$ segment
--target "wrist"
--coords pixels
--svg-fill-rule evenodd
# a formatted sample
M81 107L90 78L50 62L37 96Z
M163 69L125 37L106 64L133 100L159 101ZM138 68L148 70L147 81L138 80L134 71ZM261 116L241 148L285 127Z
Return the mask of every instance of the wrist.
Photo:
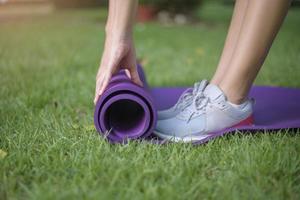
M105 31L106 39L121 40L132 40L133 36L132 31L131 29L117 29L107 26L105 29Z

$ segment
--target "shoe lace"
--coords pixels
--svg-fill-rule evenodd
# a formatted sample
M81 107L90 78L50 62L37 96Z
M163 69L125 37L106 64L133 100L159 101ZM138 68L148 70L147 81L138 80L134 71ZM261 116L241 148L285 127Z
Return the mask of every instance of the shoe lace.
M193 106L195 111L203 110L209 102L209 98L204 95L204 93L201 93L195 97L193 102Z
M194 97L203 92L207 84L207 82L208 81L204 80L203 81L195 83L193 88L192 90L190 89L186 90L180 97L178 101L175 105L175 109L183 110L183 109L192 104Z
M189 89L185 91L179 98L176 104L175 105L175 109L177 110L181 110L183 109L191 103L193 98L193 93L191 89Z
M195 114L198 114L202 112L205 112L206 107L209 102L209 98L205 96L203 92L195 96L195 97L191 105L191 108L187 108L186 118L187 120L187 124L190 121Z

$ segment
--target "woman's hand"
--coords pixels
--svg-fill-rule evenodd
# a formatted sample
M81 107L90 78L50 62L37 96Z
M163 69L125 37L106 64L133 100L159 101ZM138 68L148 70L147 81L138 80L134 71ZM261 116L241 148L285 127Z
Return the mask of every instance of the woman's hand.
M94 101L95 105L99 97L103 92L107 86L111 78L114 74L119 72L120 69L124 69L128 77L135 83L142 86L142 83L137 72L135 50L133 42L132 31L137 8L138 0L109 0L109 13L107 22L106 27L106 37L103 54L98 72L96 78L96 88Z
M124 69L128 77L135 83L142 86L142 83L137 72L135 50L132 38L130 37L122 38L111 36L109 36L106 38L104 50L102 57L101 62L96 78L96 88L94 101L95 105L99 97L103 92L107 86L111 78L114 74L119 72L120 69Z

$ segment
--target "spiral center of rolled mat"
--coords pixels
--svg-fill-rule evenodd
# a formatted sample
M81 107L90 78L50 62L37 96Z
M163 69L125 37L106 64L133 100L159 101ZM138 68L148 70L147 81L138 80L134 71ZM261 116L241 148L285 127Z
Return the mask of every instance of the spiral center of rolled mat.
M137 103L133 101L129 100L120 100L116 102L115 102L108 108L107 113L107 117L105 120L107 126L112 128L113 131L117 134L125 135L129 136L133 134L134 133L140 133L144 128L146 126L145 113L142 107Z
M107 101L100 112L104 114L104 128L109 131L109 136L115 136L122 140L128 138L136 138L141 136L146 133L150 125L152 118L147 104L143 100L136 96L132 94L118 94Z

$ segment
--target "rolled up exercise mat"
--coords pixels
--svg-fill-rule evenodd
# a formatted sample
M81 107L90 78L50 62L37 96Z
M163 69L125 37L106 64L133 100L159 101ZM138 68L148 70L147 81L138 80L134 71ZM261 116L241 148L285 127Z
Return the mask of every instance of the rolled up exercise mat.
M139 75L145 87L141 87L133 83L127 76L124 70L113 76L108 86L97 102L94 114L94 122L98 132L105 135L110 142L123 142L129 139L147 138L152 133L156 125L157 111L143 72L142 67L138 68Z
M108 87L98 101L95 109L94 118L95 125L99 133L103 134L107 134L107 138L112 142L122 142L128 139L137 139L146 138L151 135L156 123L156 114L157 110L165 109L174 105L180 96L187 88L185 87L165 87L149 89L142 69L139 65L138 69L140 77L144 83L144 88L140 87L132 83L127 77L123 71L113 77ZM228 128L220 131L204 135L202 139L196 142L196 144L204 143L210 140L236 130L243 131L255 131L274 130L294 128L300 128L300 89L292 88L287 88L267 86L253 86L248 96L254 98L256 102L254 106L254 124Z

